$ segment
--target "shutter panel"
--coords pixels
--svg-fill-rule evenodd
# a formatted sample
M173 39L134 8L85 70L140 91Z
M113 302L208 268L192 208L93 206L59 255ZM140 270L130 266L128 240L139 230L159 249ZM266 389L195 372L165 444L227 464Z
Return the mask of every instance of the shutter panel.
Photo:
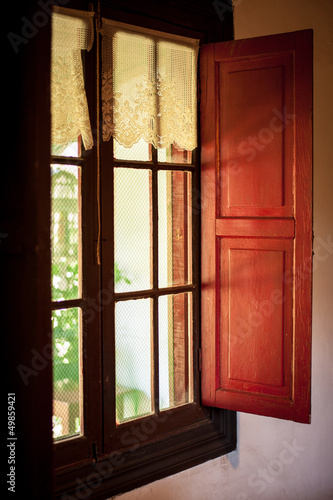
M298 32L206 45L202 47L200 59L201 99L202 280L202 403L206 405L304 422L310 420L312 264L312 29Z

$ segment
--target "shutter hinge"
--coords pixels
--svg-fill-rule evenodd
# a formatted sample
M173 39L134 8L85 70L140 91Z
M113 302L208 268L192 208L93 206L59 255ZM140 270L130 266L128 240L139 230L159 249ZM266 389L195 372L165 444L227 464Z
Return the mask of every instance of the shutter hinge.
M202 370L202 352L200 347L198 350L198 366L200 373Z

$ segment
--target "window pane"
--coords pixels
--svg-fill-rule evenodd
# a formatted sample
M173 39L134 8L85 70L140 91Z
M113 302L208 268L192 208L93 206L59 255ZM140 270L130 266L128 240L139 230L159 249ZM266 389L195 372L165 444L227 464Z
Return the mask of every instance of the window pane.
M51 230L52 270L52 300L56 301L72 299L78 298L81 292L80 288L81 276L81 193L81 174L80 167L68 165L64 166L60 165L52 165L51 170L52 221Z
M191 293L185 293L159 297L159 355L160 409L165 409L187 403L192 401L192 330L191 326L192 310Z
M162 148L158 149L158 161L161 162L173 163L177 163L192 164L192 151L188 151L178 147L176 144L167 146L167 148Z
M54 439L69 437L80 434L82 426L81 403L81 359L80 354L81 332L81 311L78 307L53 311L52 316L53 340L53 386L54 390L53 401L53 433Z
M115 316L116 334L116 418L118 423L150 413L152 409L151 384L151 299L144 299L120 302L116 304Z
M192 237L191 226L192 222L191 209L192 205L191 196L191 173L174 171L159 171L158 176L158 195L159 225L158 229L159 249L159 286L162 287L186 284L191 282Z
M151 271L150 267L151 255L151 226L150 193L151 175L149 170L137 170L129 168L115 168L114 173L114 207L115 213L114 217L115 257L115 291L121 292L151 288Z
M151 146L147 142L142 139L140 139L137 143L130 147L125 147L119 144L117 140L113 140L114 150L114 158L122 160L145 161L151 161Z
M74 157L80 157L81 155L81 144L82 140L80 135L76 141L67 142L69 143L66 145L51 144L51 154L55 156Z

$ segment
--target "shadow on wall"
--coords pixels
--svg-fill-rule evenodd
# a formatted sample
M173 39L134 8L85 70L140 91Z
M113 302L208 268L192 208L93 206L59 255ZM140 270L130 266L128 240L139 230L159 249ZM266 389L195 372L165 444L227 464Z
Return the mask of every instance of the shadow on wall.
M227 457L229 461L229 462L233 469L238 469L239 465L239 452L238 445L240 426L239 420L239 416L238 413L236 418L237 420L237 446L236 450L228 454Z

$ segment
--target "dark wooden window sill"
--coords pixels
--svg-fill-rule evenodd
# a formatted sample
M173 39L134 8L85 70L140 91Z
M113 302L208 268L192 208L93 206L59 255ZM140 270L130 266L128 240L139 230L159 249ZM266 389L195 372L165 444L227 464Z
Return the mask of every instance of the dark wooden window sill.
M224 410L212 409L207 411L207 418L198 423L187 426L156 439L153 436L154 425L146 428L146 433L136 433L137 438L133 437L130 446L107 454L97 456L97 460L85 461L57 471L56 476L56 499L73 499L87 497L100 500L125 492L179 472L235 450L236 446L236 413Z

